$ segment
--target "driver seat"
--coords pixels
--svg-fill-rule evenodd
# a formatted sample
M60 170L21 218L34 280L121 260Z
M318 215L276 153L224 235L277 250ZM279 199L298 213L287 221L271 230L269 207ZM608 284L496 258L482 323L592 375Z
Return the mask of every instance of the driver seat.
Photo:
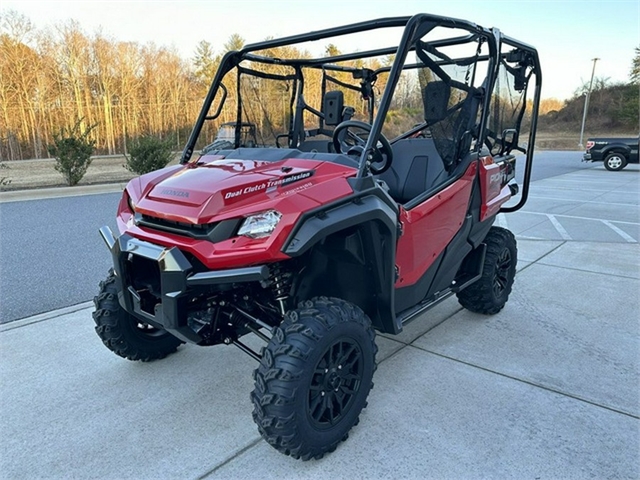
M350 120L353 116L355 112L354 108L349 106L344 106L344 95L342 91L330 91L326 92L323 98L322 110L324 125L334 127L345 121ZM321 128L312 131L308 131L311 135L301 142L298 149L304 152L336 153L331 138L315 139L312 137L324 135L326 137L331 137L333 130L324 129L321 124Z
M402 139L393 145L393 161L388 170L377 176L378 179L382 180L386 183L390 196L399 203L404 204L431 189L445 180L448 176L444 163L437 150L433 139L429 138Z

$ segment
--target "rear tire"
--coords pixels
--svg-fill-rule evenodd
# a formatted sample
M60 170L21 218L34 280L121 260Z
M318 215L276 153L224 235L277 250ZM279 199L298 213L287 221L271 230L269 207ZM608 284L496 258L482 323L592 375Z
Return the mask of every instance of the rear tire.
M509 230L498 227L491 227L484 241L487 247L482 276L479 280L457 294L459 302L463 307L473 312L490 315L499 312L507 302L515 277L517 258L517 247L515 238Z
M276 328L272 338L264 350L260 364L254 373L255 387L251 397L254 406L253 417L263 438L281 453L305 460L318 459L335 450L340 442L347 439L349 430L358 423L360 411L366 407L366 399L371 388L377 350L374 332L369 319L360 308L340 299L319 297L302 303L299 308L288 313L280 327Z
M94 298L95 310L93 314L96 332L106 347L118 355L129 360L146 362L163 358L176 351L182 341L162 329L156 328L139 320L124 310L118 302L118 291L115 284L116 279L112 269L106 279L100 283L100 290L98 295Z
M610 171L619 171L623 169L627 165L627 161L626 157L622 154L614 152L610 154L605 158L604 163L605 168Z

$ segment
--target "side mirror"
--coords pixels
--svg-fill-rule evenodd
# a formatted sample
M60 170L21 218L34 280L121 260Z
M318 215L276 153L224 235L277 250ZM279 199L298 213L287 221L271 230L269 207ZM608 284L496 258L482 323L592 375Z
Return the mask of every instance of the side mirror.
M502 145L499 154L501 156L508 154L515 148L518 146L518 131L515 129L506 129L502 131L501 140Z

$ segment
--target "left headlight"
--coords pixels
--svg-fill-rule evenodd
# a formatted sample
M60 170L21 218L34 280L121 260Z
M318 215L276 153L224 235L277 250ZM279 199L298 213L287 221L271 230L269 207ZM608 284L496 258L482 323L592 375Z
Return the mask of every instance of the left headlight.
M274 210L259 213L245 218L238 232L238 235L244 236L255 239L266 238L274 231L282 215L278 212Z

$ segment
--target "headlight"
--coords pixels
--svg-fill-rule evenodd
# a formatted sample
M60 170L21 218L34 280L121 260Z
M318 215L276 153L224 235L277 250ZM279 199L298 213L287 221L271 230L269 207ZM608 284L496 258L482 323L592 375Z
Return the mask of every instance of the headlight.
M268 237L275 229L281 217L280 213L273 210L272 210L249 216L243 222L238 232L238 235L244 236L255 239L264 238Z
M135 204L130 195L125 191L126 198L127 200L128 206L132 213L135 213Z

